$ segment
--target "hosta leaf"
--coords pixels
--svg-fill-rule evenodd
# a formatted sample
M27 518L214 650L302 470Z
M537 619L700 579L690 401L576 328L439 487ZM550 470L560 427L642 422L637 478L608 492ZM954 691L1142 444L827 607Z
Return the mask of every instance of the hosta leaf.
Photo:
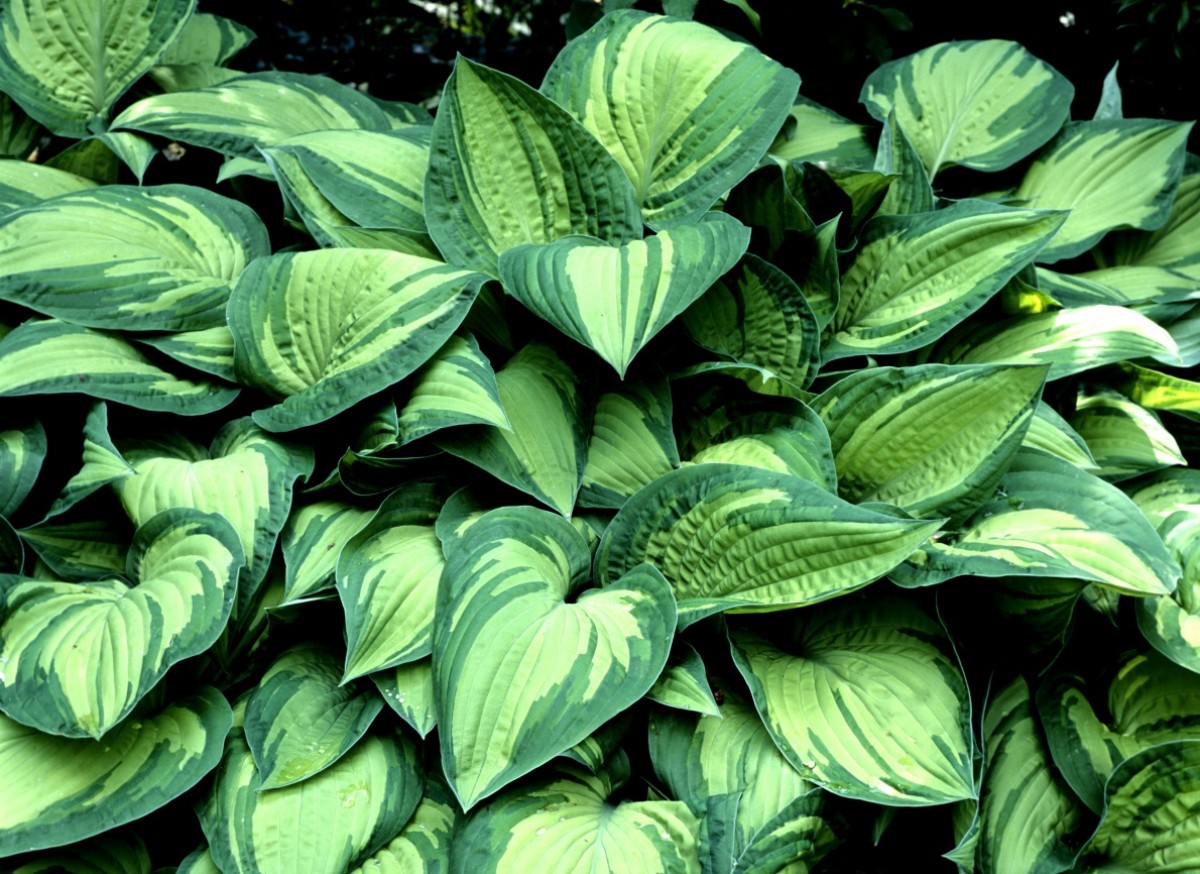
M661 475L679 466L679 458L672 423L672 403L669 384L660 380L626 381L619 388L605 392L597 400L579 499L580 506L618 508L639 489Z
M35 858L19 857L10 861L15 867L4 869L11 874L93 874L151 874L153 869L151 859L143 840L134 833L117 831L101 835L93 839L39 854ZM17 865L20 860L25 863Z
M212 87L147 97L128 107L112 122L112 128L125 128L215 150L225 155L259 159L258 147L274 145L291 136L312 131L339 129L389 130L399 126L384 109L366 95L326 77L274 71L243 75Z
M1164 595L1174 590L1181 571L1152 528L1129 499L1111 485L1057 457L1029 450L1018 453L999 483L998 491L966 521L957 535L942 542L929 542L891 575L900 585L926 585L965 574L987 577L1020 576L1052 576L1093 581L1127 595Z
M111 440L109 433L107 403L97 402L89 408L83 427L82 467L66 484L47 514L46 519L59 515L72 507L84 498L107 485L134 474L135 470L122 456ZM121 573L124 566L123 559L115 573Z
M51 394L76 393L118 402L143 410L167 411L180 415L201 415L228 406L238 394L238 389L219 383L180 377L162 369L134 346L118 337L51 319L27 321L0 339L0 360L4 365L0 380L0 397Z
M856 502L875 501L891 503L918 517L946 516L965 517L993 491L1024 437L1039 399L1048 367L922 365L904 368L874 368L858 371L832 385L812 405L828 426L841 496Z
M272 431L286 431L327 420L353 404L399 381L429 359L460 324L485 277L417 256L374 250L347 249L280 254L255 261L242 275L229 301L229 322L234 338L235 367L242 381L261 388L280 401L277 405L254 413L255 422Z
M496 259L504 250L523 243L545 243L569 234L587 234L618 245L640 238L642 218L633 190L617 163L597 140L557 104L518 80L460 57L445 89L434 126L425 192L426 214L430 234L447 261L496 276Z
M829 109L799 95L788 115L795 123L788 124L770 147L769 154L774 158L787 161L808 162L828 167L869 168L874 162L874 153L868 142L867 127L856 124Z
M644 562L653 562L671 583L683 617L690 621L720 610L750 608L755 611L781 610L823 600L863 587L886 573L938 529L940 523L903 519L852 506L813 484L793 476L741 465L713 464L688 466L658 478L628 501L606 530L596 557L597 576L605 585Z
M138 0L116 3L105 0L74 0L66 4L42 0L15 0L0 11L0 71L6 90L29 114L61 137L85 137L93 125L103 124L112 105L158 58L183 29L194 7L194 0Z
M216 765L233 718L228 704L215 689L205 688L194 696L182 697L160 711L125 723L102 741L63 738L44 734L0 715L0 769L5 775L5 792L0 795L0 857L37 849L67 844L102 832L147 815L191 788Z
M393 840L364 862L361 867L353 869L349 874L446 874L449 870L451 840L459 821L459 814L450 795L439 783L429 782L426 786L425 793L407 825Z
M1110 480L1125 478L1170 465L1187 465L1178 443L1154 413L1114 392L1103 392L1079 398L1071 424L1085 441L1098 466L1097 475Z
M1163 871L1186 871L1193 866L1200 850L1200 741L1191 740L1160 744L1135 755L1118 766L1105 786L1105 810L1100 825L1079 854L1082 863L1097 871L1119 871L1140 874Z
M932 189L927 168L893 113L888 114L880 140L880 144L874 166L877 171L894 177L879 208L880 214L913 214L933 211L936 206L936 198Z
M244 721L246 738L258 769L261 791L298 783L327 768L348 752L365 733L382 708L384 703L370 684L356 683L341 685L340 654L324 648L305 645L285 652L268 667L247 700Z
M1196 248L1197 234L1200 234L1200 173L1193 172L1181 178L1166 223L1151 233L1124 232L1112 235L1105 245L1111 242L1111 252L1106 248L1098 253L1103 263L1155 266L1175 270L1194 279L1200 279L1200 255Z
M893 112L933 178L944 166L959 165L982 171L997 171L1012 165L1050 139L1066 119L1074 92L1071 82L1016 43L1004 40L968 40L938 44L904 58L884 64L868 76L859 98L873 117L882 122Z
M298 601L334 585L334 569L347 542L362 530L371 520L373 514L369 509L338 501L319 501L298 509L291 515L279 538L286 567L285 589L284 598L286 602Z
M100 738L121 721L176 662L208 649L223 630L235 598L237 575L245 560L236 534L222 517L175 509L154 516L138 529L128 556L127 576L137 584L130 586L115 577L96 583L43 582L17 578L4 585L0 647L5 668L0 687L0 707L11 718L54 735Z
M1007 685L988 702L984 715L985 769L981 787L979 817L980 825L976 860L981 874L1006 874L1019 871L1031 874L1058 874L1071 868L1073 854L1066 839L1081 822L1083 814L1074 796L1057 775L1037 725L1026 681L1019 677Z
M796 385L808 385L819 366L820 326L799 285L780 269L754 255L746 255L734 270L721 279L683 313L683 322L691 335L700 345L731 360L759 366Z
M163 65L209 64L220 65L228 61L255 38L255 34L243 25L224 17L206 13L195 13L188 20L181 33L166 49L156 63Z
M0 574L15 573L20 573L24 567L25 553L24 546L21 538L13 527L4 517L0 517Z
M465 333L451 337L413 377L411 392L398 412L397 424L397 444L403 445L447 427L466 424L484 424L508 430L510 425L500 399L495 372L473 335Z
M1123 361L1119 366L1122 373L1114 382L1115 386L1140 406L1158 410L1168 410L1193 419L1200 418L1200 381L1189 380Z
M119 171L119 159L112 149L99 137L89 137L69 146L47 161L47 166L83 177L105 185L116 184Z
M333 765L299 784L261 792L261 783L251 752L240 737L231 737L213 785L198 812L214 861L225 874L282 874L303 871L313 874L340 874L375 851L398 833L416 808L423 790L423 779L414 744L399 733L370 733Z
M387 705L403 719L424 739L437 723L434 703L434 690L431 658L427 657L406 663L370 675Z
M655 228L699 218L722 195L743 179L765 154L792 107L799 84L798 75L760 53L748 43L733 40L702 24L630 10L612 12L558 54L542 85L542 91L581 121L612 154L631 180L649 225Z
M39 125L23 111L11 97L6 94L0 94L0 158L14 158L22 160L30 155L41 129Z
M184 858L174 874L222 874L221 869L217 867L206 844Z
M567 516L575 503L584 472L590 407L585 402L580 374L548 347L533 343L520 350L496 376L500 400L510 422L510 429L487 426L465 429L437 438L439 447L471 463Z
M443 771L464 810L572 746L643 696L658 677L667 660L677 614L668 583L653 567L639 566L603 588L578 593L588 578L591 552L571 524L547 512L525 507L492 510L457 539L446 543L447 561L434 618L433 663Z
M697 850L698 820L681 801L625 801L614 805L607 800L613 788L607 776L567 771L557 779L499 797L467 820L456 833L450 871L454 874L500 874L507 871L588 871L597 874L701 874Z
M236 382L233 337L226 322L211 328L194 331L164 334L139 334L132 337L135 341L146 345L187 366L229 382Z
M822 354L825 360L859 354L894 353L915 349L930 343L976 311L1043 248L1065 219L1063 213L1004 207L982 201L967 200L938 211L907 216L877 216L865 227L856 259L842 278L839 305L832 325L833 333Z
M11 419L4 424L12 426L0 431L0 517L11 517L32 489L40 471L48 448L46 431L37 419Z
M433 526L442 497L434 488L420 484L399 489L384 502L370 522L344 546L337 565L337 590L346 614L346 645L344 681L429 655L438 584L444 565L442 548Z
M269 252L266 229L255 213L242 204L197 187L170 185L145 188L114 186L69 194L27 208L0 220L0 298L76 324L128 330L194 330L223 324L231 286L250 261Z
M1036 449L1061 458L1084 470L1095 471L1098 467L1086 443L1054 409L1043 401L1039 401L1028 429L1021 443L1021 447Z
M52 197L96 187L96 183L76 174L46 166L13 159L0 159L0 215Z
M675 640L668 662L659 678L645 695L648 699L668 707L718 717L721 713L710 686L704 663L695 649L682 640Z
M20 530L20 537L45 564L55 577L65 581L92 581L105 579L125 572L130 532L120 518L71 515Z
M499 275L506 289L529 309L606 360L623 379L631 361L646 343L684 310L740 259L750 241L749 230L725 214L716 213L699 222L670 228L648 238L613 247L599 239L575 236L542 245L522 245L504 252L498 262Z
M1183 170L1186 140L1192 124L1140 119L1117 119L1069 123L1030 167L1013 196L1039 209L1071 210L1059 233L1038 256L1039 262L1050 263L1080 254L1090 248L1108 231L1121 226L1151 231L1164 225Z
M970 326L946 339L937 349L938 356L949 363L1044 363L1052 365L1048 379L1053 380L1122 360L1149 357L1171 363L1177 362L1178 350L1174 340L1164 329L1138 312L1118 306L1096 305L1065 309Z
M909 603L897 600L877 600L869 606L832 607L809 612L781 648L751 633L733 632L733 658L752 692L756 706L776 744L799 773L838 795L898 806L939 804L975 796L970 729L971 709L966 684L953 659L947 656L941 627Z

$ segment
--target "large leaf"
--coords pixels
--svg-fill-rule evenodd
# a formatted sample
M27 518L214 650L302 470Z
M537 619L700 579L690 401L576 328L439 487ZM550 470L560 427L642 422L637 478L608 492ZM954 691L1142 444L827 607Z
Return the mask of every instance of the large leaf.
M581 535L565 519L524 506L494 510L477 521L460 537L446 543L447 565L439 592L433 632L433 662L443 771L464 810L575 744L642 697L658 677L666 663L676 623L676 606L666 581L652 566L640 565L603 588L581 591L587 582L592 555Z
M243 204L192 186L169 185L145 188L114 186L68 194L0 218L0 298L76 324L127 330L199 330L222 324L232 284L250 261L270 252L266 230L258 216Z
M831 598L865 586L893 568L938 529L940 523L898 518L851 505L809 482L793 476L741 465L707 464L682 468L658 478L628 501L605 531L595 562L601 583L613 582L645 561L655 564L671 584L683 615L690 621L712 612L742 608L758 611L782 610Z
M966 40L935 45L902 59L883 64L867 78L859 98L874 118L884 122L892 112L922 159L931 179L945 166L959 165L982 171L998 171L1012 165L1049 140L1067 118L1075 89L1061 74L1016 43L1004 40Z
M78 138L86 136L92 127L103 124L113 103L153 64L184 27L194 8L194 0L70 0L64 3L51 0L14 0L0 10L0 73L7 91L29 114L60 136Z
M990 494L1022 442L1038 401L1048 367L1039 367L922 365L906 368L874 368L858 371L834 384L812 403L828 427L842 496L853 501L879 501L893 504L918 517L944 516L965 517Z
M326 420L402 379L430 358L460 324L485 277L426 258L377 250L342 249L276 255L253 262L239 280L229 301L229 324L234 337L235 367L242 381L263 389L280 401L277 405L253 414L257 424L273 431L291 430Z
M869 607L856 604L812 610L780 646L749 632L733 632L733 658L753 694L755 705L779 748L800 774L837 794L895 806L931 805L974 797L970 702L965 681L947 650L948 646L940 626L915 607L901 600L877 599Z
M225 874L340 874L395 836L412 815L424 788L415 744L397 733L381 732L368 734L336 763L299 784L260 792L261 781L249 748L241 738L232 736L214 782L198 813L215 862Z
M0 857L47 847L59 846L94 835L147 815L188 790L216 766L233 717L228 704L216 690L207 687L192 697L183 697L158 712L128 721L104 740L68 739L44 734L0 715L0 769L5 775L5 791L0 794Z
M631 185L606 149L561 107L518 80L460 57L445 88L434 125L429 170L426 178L425 201L429 233L448 262L496 275L496 259L505 250L522 243L546 243L569 234L586 234L617 245L641 238L641 214Z
M0 159L0 215L59 195L96 187L96 183L73 173L47 166L14 159Z
M128 556L127 576L137 583L133 587L116 578L94 583L44 582L18 578L0 586L4 598L0 613L0 656L6 668L0 686L0 707L11 718L54 735L100 738L121 721L176 662L208 649L225 627L236 593L236 580L245 558L235 532L223 518L180 509L157 514L139 528Z
M938 211L907 216L878 216L866 225L856 259L844 276L832 335L823 352L825 360L859 354L894 353L915 349L930 343L976 311L1045 246L1064 221L1063 213L1004 207L982 201L967 200Z
M649 225L658 229L674 222L694 221L750 172L766 152L792 107L799 83L798 76L750 46L697 23L630 10L611 13L560 52L543 81L542 91L582 122L615 157L632 183Z
M1107 231L1121 227L1152 230L1164 225L1182 173L1186 142L1191 124L1139 119L1118 119L1070 123L1030 167L1014 195L1037 209L1059 209L1072 211L1056 237L1038 256L1039 262L1050 263L1082 253L1095 244Z
M599 239L576 236L543 245L524 245L504 251L498 262L499 275L506 289L529 309L571 337L595 351L624 377L631 361L645 344L698 298L744 254L751 232L731 217L717 213L695 224L682 225L616 248Z

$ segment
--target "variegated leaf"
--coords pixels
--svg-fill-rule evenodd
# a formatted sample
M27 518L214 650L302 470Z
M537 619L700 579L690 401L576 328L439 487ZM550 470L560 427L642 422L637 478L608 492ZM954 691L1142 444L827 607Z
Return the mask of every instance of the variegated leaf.
M446 85L435 123L424 194L429 233L447 261L496 276L497 259L503 251L522 243L547 243L569 234L586 234L617 245L641 238L642 220L633 189L617 163L594 137L559 105L518 80L460 57Z
M73 173L47 166L14 159L0 159L0 215L64 194L94 188L95 182Z
M1200 281L1200 255L1197 251L1196 240L1200 230L1200 174L1193 171L1184 176L1179 184L1166 221L1161 227L1150 233L1141 233L1134 231L1113 234L1097 252L1101 264L1151 266L1173 270Z
M541 91L581 121L614 156L630 180L649 225L657 229L676 222L695 221L755 167L784 123L799 86L799 77L747 44L696 23L632 10L615 11L561 50L546 76Z
M10 874L151 874L153 868L150 855L144 842L133 830L120 830L109 832L89 840L30 856L21 856L8 860L6 870Z
M527 507L497 509L481 517L460 538L446 542L447 564L439 592L433 632L433 667L443 771L464 810L569 748L645 695L666 664L675 625L675 603L665 579L651 566L640 565L604 587L585 591L592 555L581 535L562 517Z
M41 469L48 447L46 431L37 419L14 419L5 423L8 427L0 431L0 517L11 517L31 491Z
M1086 443L1081 436L1074 431L1066 420L1044 401L1039 401L1021 444L1022 448L1037 449L1065 460L1084 470L1094 472L1098 467Z
M780 646L749 632L732 633L733 657L776 744L799 773L838 795L896 806L931 805L975 797L972 755L971 710L967 686L954 660L946 654L947 642L939 624L905 601L878 598L868 606L855 604L812 610Z
M224 64L254 39L255 35L249 28L230 19L207 13L196 13L189 17L183 30L157 60L159 65Z
M1186 462L1177 441L1154 413L1115 392L1106 391L1081 397L1076 401L1076 411L1071 421L1073 428L1085 441L1098 466L1095 474L1111 481L1126 478L1171 465L1185 466Z
M668 707L701 714L720 717L721 713L710 685L703 661L697 651L685 641L677 639L673 645L667 664L659 678L647 693L646 698Z
M24 159L30 155L41 130L40 125L25 113L9 95L0 93L0 158L15 158L24 164Z
M389 669L371 674L370 679L374 681L386 704L403 719L424 739L436 725L436 715L434 703L434 690L431 657L425 657L412 662L401 664Z
M69 194L26 208L0 220L0 298L79 325L127 330L199 330L223 324L231 286L249 262L270 252L265 228L255 212L238 202L192 186L169 185L143 188L114 186Z
M412 378L412 390L398 411L396 426L396 444L403 445L442 429L465 424L483 424L509 430L509 421L501 402L495 373L472 333L464 333L451 337Z
M620 387L603 393L597 401L579 499L580 506L617 508L639 489L661 475L679 466L679 458L672 423L672 403L669 384L661 380L623 381Z
M499 275L507 291L541 318L597 353L624 378L631 361L643 347L738 261L749 243L750 231L728 215L715 213L694 224L679 225L642 240L636 240L614 247L599 239L576 236L540 245L521 245L501 253L498 263Z
M944 167L958 165L984 171L998 171L1012 165L1052 138L1066 119L1075 89L1061 74L1016 43L1004 40L966 40L939 44L879 67L867 78L859 98L874 118L883 122L893 113L925 164L931 179Z
M411 819L401 832L385 846L364 862L361 867L353 869L349 874L447 874L450 868L451 843L460 819L452 797L441 784L431 781L426 784L425 792Z
M194 331L159 334L136 334L131 339L150 347L189 367L231 383L236 381L233 337L226 322L211 328Z
M286 567L285 589L284 596L285 602L299 601L333 586L336 566L344 546L369 523L373 515L372 510L339 501L319 501L294 510L279 538Z
M460 324L485 277L421 257L376 250L348 249L279 254L253 262L241 276L229 301L228 319L234 338L235 368L241 380L270 394L280 402L253 415L257 424L272 431L286 431L327 420L359 401L398 382L430 358Z
M894 177L879 208L879 213L907 215L933 211L937 204L926 167L893 111L885 120L874 168L878 171Z
M802 96L798 96L789 114L789 121L770 147L769 155L780 161L807 162L832 168L870 168L875 156L868 142L868 127L857 124Z
M236 596L237 576L245 560L235 532L222 517L180 509L156 514L138 529L128 556L127 575L135 585L114 578L94 583L43 582L19 578L1 586L0 662L5 666L0 686L0 707L10 717L45 732L70 737L101 737L123 720L176 662L207 650L223 630Z

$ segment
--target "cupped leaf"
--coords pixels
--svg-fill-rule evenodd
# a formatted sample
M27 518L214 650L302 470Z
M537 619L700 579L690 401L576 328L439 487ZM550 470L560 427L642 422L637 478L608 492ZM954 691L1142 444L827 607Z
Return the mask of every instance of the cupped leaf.
M631 181L649 225L658 229L675 222L695 221L756 166L781 128L794 101L799 84L798 76L745 43L693 22L622 9L607 16L561 51L547 73L541 91L581 121L614 156Z
M234 337L235 368L242 382L262 388L280 402L253 415L257 424L272 431L286 431L327 420L361 400L401 380L430 358L459 326L485 277L425 258L380 250L347 249L279 254L253 262L241 276L229 301L229 324Z
M672 404L669 383L660 380L626 381L619 388L603 393L597 400L579 499L581 506L618 508L639 489L661 475L679 466L679 457L672 425Z
M5 775L5 792L0 794L0 857L42 848L64 845L102 832L147 815L188 790L216 766L232 722L231 708L217 690L205 687L193 696L182 697L160 711L125 723L102 741L63 738L45 734L0 715L0 768Z
M369 523L373 514L370 510L340 501L319 501L294 511L281 533L280 542L286 568L284 602L298 601L333 586L336 566L344 546Z
M258 770L260 791L296 784L327 768L348 752L369 728L384 703L369 684L360 683L341 685L340 655L328 649L306 645L286 651L268 667L247 700L244 718L244 731Z
M670 582L682 613L689 621L717 611L742 608L758 611L782 610L831 598L869 584L893 568L938 529L940 523L899 518L856 507L797 477L741 465L707 464L689 466L660 477L628 500L604 533L596 558L597 577L606 585L645 561L654 564Z
M472 334L465 333L451 337L412 378L412 390L399 410L396 423L396 443L401 446L444 428L467 424L481 424L509 430L509 421L501 402L495 373L489 360Z
M936 212L902 216L877 216L866 225L855 261L842 278L840 298L832 326L833 332L821 355L827 360L853 355L903 352L929 344L976 311L1022 268L1031 262L1063 224L1064 213L1005 207L982 201L966 200Z
M96 187L96 182L73 173L47 166L14 159L0 159L0 214L19 209L53 197Z
M838 795L897 806L931 805L975 797L972 756L971 709L966 683L948 649L941 626L906 601L880 599L869 605L835 605L810 612L781 645L747 632L732 633L733 658L751 690L755 704L776 744L799 773Z
M669 707L706 715L721 716L720 710L710 685L703 661L697 651L684 641L677 639L673 645L667 664L659 678L646 694L647 699Z
M904 368L874 368L858 371L834 384L812 403L828 428L842 496L855 502L876 501L891 503L918 517L947 516L963 518L989 496L1023 440L1039 399L1048 367L922 365Z
M179 376L164 370L130 343L115 336L51 319L27 321L0 339L0 362L4 363L0 377L0 397L52 394L75 393L118 402L140 409L194 416L218 410L230 404L238 394L238 389L221 383Z
M1182 174L1186 143L1191 124L1141 119L1115 119L1068 123L1054 141L1030 167L1014 195L1037 209L1071 210L1056 238L1037 256L1041 263L1051 263L1083 253L1113 228L1157 229L1165 223Z
M642 218L632 186L602 144L559 105L518 80L460 57L445 87L434 127L424 198L430 235L448 262L495 275L498 255L522 243L546 243L569 234L585 234L618 245L641 238Z
M928 170L893 112L885 120L874 167L877 171L894 177L879 208L880 214L913 214L933 211L936 206L936 197L931 185Z
M48 449L47 436L41 423L34 418L23 421L11 420L5 424L13 426L0 431L0 517L10 517L22 503L32 489L40 471Z
M581 536L565 519L524 506L491 511L476 522L458 539L446 542L447 563L439 593L433 633L433 665L443 770L464 810L575 744L642 697L658 677L666 663L675 628L676 608L669 586L655 568L642 564L600 589L580 590L587 582L591 553Z
M424 782L414 744L402 735L390 732L370 733L334 764L299 784L261 792L261 781L249 748L240 737L231 737L213 785L199 808L200 820L215 862L226 874L282 874L303 871L313 874L340 874L392 839L409 819L420 801Z
M506 483L530 495L563 514L570 515L584 474L587 444L587 426L592 412L583 395L582 376L548 346L530 344L514 355L496 377L500 401L508 417L509 429L490 426L462 429L438 437L437 443L441 448L473 464Z
M426 784L425 792L411 819L401 832L385 846L364 862L361 867L353 869L349 874L445 874L449 871L452 839L460 819L452 798L441 784L431 781Z
M128 330L199 330L223 324L231 286L249 262L270 252L265 228L255 212L238 202L190 185L143 187L112 186L69 194L26 208L0 220L0 298L79 325Z
M1060 73L1016 43L1004 40L968 40L938 44L902 59L883 64L867 78L859 98L874 118L884 122L893 113L933 178L942 167L956 165L984 171L998 171L1012 165L1052 138L1067 118L1075 89Z
M86 136L94 125L103 125L114 102L151 67L183 29L195 6L194 0L135 0L119 3L102 0L72 0L67 4L46 0L15 0L0 10L0 70L7 92L33 117L60 136L79 138Z
M1078 399L1071 424L1085 441L1098 466L1095 474L1112 481L1168 466L1186 464L1178 443L1154 413L1114 392L1101 392Z
M1084 470L1095 471L1098 467L1085 441L1070 425L1066 420L1044 401L1039 401L1021 444L1023 448L1036 449L1063 459Z
M259 159L258 147L272 146L291 136L312 131L342 129L390 130L400 126L380 105L366 95L326 77L274 71L244 75L207 88L151 96L134 103L113 120L112 128L126 128L212 149L227 155Z

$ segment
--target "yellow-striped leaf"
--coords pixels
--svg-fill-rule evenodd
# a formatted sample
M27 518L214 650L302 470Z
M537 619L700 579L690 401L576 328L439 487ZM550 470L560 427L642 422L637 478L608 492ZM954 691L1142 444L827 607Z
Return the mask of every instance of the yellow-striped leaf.
M175 361L228 382L236 382L233 348L233 338L226 322L211 328L201 330L159 334L154 333L136 334L130 339L159 351Z
M1154 413L1115 392L1104 391L1078 398L1071 422L1074 429L1085 441L1098 466L1095 474L1111 481L1126 478L1171 465L1186 466L1179 444Z
M412 390L397 413L395 445L406 444L444 428L467 424L484 424L510 431L508 418L501 402L495 373L472 333L464 333L451 337L412 378Z
M40 471L48 448L46 433L40 422L35 419L12 419L4 424L10 426L0 432L0 517L11 517L32 489Z
M1070 424L1049 405L1043 401L1039 401L1032 419L1021 444L1022 448L1037 449L1065 460L1084 470L1094 472L1098 467L1085 441L1071 428Z
M798 95L782 131L770 147L769 154L778 160L786 161L807 162L827 167L868 169L873 166L875 154L868 141L868 127L854 123L829 109Z
M496 509L475 522L460 538L446 542L447 559L433 628L433 669L443 771L464 810L571 747L643 696L665 666L675 628L676 609L668 584L654 568L643 564L602 588L586 589L592 555L581 535L560 516L526 507Z
M389 669L371 674L370 678L376 685L386 704L403 719L424 739L436 725L432 663L430 656L415 661L401 664Z
M336 566L344 546L369 523L373 515L372 510L340 501L319 501L294 510L280 536L280 543L286 568L284 600L288 602L299 601L333 586Z
M14 159L0 159L0 215L63 194L94 188L95 182L73 173L47 166Z
M620 387L603 393L597 400L579 499L580 506L618 508L639 489L661 475L679 466L679 459L672 422L672 404L669 384L664 380L629 381L622 382Z
M230 19L207 13L194 13L188 20L181 33L166 49L156 62L161 65L224 64L254 39L255 35L249 28Z
M667 664L659 678L647 693L646 698L668 707L706 715L721 716L720 710L712 691L703 661L697 651L688 643L677 639L673 645Z
M543 83L541 91L581 121L617 160L629 179L650 226L657 229L676 222L695 221L757 165L784 123L800 85L798 76L750 46L698 23L622 9L607 16L559 52Z
M1193 171L1183 177L1179 184L1166 221L1161 227L1150 233L1126 232L1114 234L1097 253L1101 264L1153 266L1177 271L1196 280L1200 279L1200 255L1195 242L1200 231L1200 174Z
M449 871L451 841L456 831L460 818L451 796L440 783L431 781L426 784L425 793L407 825L394 839L348 874L445 874Z

